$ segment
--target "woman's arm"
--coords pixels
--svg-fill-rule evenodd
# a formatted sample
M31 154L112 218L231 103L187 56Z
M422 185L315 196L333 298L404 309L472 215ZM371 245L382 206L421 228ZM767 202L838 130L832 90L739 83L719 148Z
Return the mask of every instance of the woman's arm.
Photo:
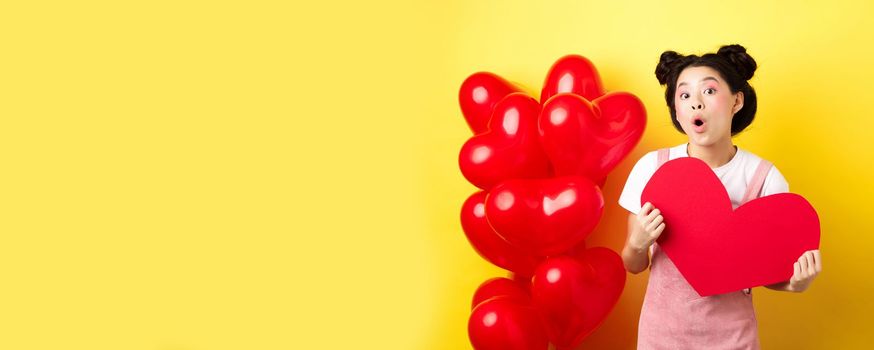
M812 282L822 270L821 256L819 250L812 250L804 253L793 266L794 270L793 276L787 281L769 285L765 285L765 287L774 290L800 293L808 289Z
M645 270L649 264L648 248L631 247L630 238L632 234L637 228L638 223L634 214L629 214L628 225L628 238L621 254L626 270L633 274L637 274Z
M649 247L655 242L663 231L665 226L664 222L659 210L655 208L651 203L645 203L637 215L630 214L628 221L628 233L626 243L622 252L622 257L626 270L633 274L637 274L645 270L649 265L650 261L648 251Z

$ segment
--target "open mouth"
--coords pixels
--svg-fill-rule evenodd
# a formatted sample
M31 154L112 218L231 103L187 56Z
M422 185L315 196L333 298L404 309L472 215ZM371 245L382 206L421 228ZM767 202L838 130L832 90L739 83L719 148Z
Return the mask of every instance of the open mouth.
M706 127L705 126L705 121L700 117L696 116L692 121L694 127L693 127L695 132L700 133L704 132Z

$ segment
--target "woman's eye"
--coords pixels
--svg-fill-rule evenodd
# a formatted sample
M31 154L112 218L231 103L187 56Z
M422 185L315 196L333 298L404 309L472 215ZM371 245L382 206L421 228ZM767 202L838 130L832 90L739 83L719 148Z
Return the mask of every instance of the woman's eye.
M705 94L713 94L717 91L716 90L712 88L709 88L704 91Z
M679 97L680 97L681 100L683 100L689 97L689 94L687 93L681 93Z

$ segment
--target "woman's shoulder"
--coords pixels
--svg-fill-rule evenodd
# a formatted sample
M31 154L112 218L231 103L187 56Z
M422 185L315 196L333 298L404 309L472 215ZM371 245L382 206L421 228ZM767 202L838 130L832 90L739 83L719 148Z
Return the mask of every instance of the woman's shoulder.
M788 182L773 162L762 157L750 151L738 147L738 154L743 158L743 167L749 178L752 178L760 165L761 163L770 166L763 185L763 195L786 192L788 192Z
M655 151L650 151L644 154L637 159L634 164L631 170L631 174L639 173L649 167L649 163L655 166L656 156L657 151L653 150Z
M630 182L646 183L658 168L658 153L663 149L669 151L669 159L673 159L685 156L685 144L677 146L657 149L648 151L639 158L634 165L630 173L627 181Z
M769 165L773 169L777 168L773 161L768 160L748 150L738 147L737 150L737 156L739 157L744 168L749 171L753 171L761 164Z
M737 148L737 154L741 157L746 161L751 163L755 163L757 164L763 160L765 160L764 158L754 153L753 152L739 146Z

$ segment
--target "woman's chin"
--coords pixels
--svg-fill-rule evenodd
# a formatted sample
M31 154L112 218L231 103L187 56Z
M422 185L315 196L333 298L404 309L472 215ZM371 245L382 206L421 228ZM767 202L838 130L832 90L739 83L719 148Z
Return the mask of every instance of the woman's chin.
M713 145L717 142L706 133L701 134L694 134L690 135L689 139L689 143L697 147L708 147Z

